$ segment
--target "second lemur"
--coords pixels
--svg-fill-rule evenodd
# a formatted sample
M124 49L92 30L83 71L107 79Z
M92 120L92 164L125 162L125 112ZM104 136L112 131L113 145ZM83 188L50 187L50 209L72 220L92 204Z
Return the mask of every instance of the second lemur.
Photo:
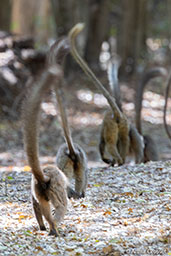
M87 75L93 82L107 100L111 108L105 115L102 125L100 141L100 151L102 159L105 162L112 165L116 164L121 165L125 163L126 156L128 155L130 147L130 125L125 114L124 114L120 108L120 106L113 96L109 94L109 93L101 83L90 69L86 63L81 57L78 53L75 46L75 39L77 35L81 32L83 28L83 24L78 24L73 27L69 34L69 37L71 45L71 52L74 58L78 63ZM132 129L132 136L135 141L139 140L139 136L137 137L136 129ZM141 148L139 157L137 156L136 162L140 162L143 154L143 149ZM136 145L142 146L141 138ZM109 156L105 157L105 151L106 149Z
M152 135L146 134L144 135L142 131L141 122L141 114L142 106L143 94L145 87L149 81L150 80L153 78L157 77L161 77L166 78L168 73L166 69L162 67L154 67L144 72L137 88L136 93L135 103L136 121L136 126L139 133L143 136L144 142L144 162L153 161L158 161L159 159L159 155L156 142L154 140L151 136Z
M109 62L107 71L108 75L109 84L112 96L115 98L116 102L119 107L120 110L123 111L122 108L122 104L120 92L120 88L118 80L118 72L121 61L119 57L115 53L114 57L113 55L109 61ZM129 146L129 150L128 155L134 155L135 159L135 163L141 163L143 160L143 154L144 145L142 136L139 133L134 125L130 124L129 125L129 139L130 143ZM102 139L100 142L100 151L101 149ZM101 154L101 156L103 152L102 150Z
M46 230L43 220L43 216L47 220L50 230L49 235L53 235L57 236L58 232L57 229L57 225L63 218L66 212L67 208L67 194L66 192L68 184L67 180L63 172L59 170L56 166L48 166L42 169L40 165L39 154L39 147L38 143L39 131L39 122L40 106L42 99L44 95L50 88L54 81L59 82L63 76L61 68L56 66L51 67L47 68L37 81L32 80L32 87L26 101L23 105L23 113L24 135L24 143L25 149L30 167L33 175L32 176L31 188L32 192L32 201L34 213L40 228L40 230ZM52 209L55 212L52 215Z
M87 162L87 158L85 153L81 146L73 142L71 134L68 123L67 116L65 109L66 108L63 103L64 102L63 87L62 83L58 86L54 86L57 101L61 118L64 135L66 142L59 147L56 157L56 161L57 165L65 174L70 181L74 178L75 180L75 191L71 189L71 186L68 186L67 189L68 197L79 198L84 197L87 185L88 173ZM49 53L48 63L52 65L52 64L59 63L59 59L58 55L59 55L58 49L63 47L62 53L66 55L70 51L69 43L66 37L51 46ZM60 43L60 48L58 47Z

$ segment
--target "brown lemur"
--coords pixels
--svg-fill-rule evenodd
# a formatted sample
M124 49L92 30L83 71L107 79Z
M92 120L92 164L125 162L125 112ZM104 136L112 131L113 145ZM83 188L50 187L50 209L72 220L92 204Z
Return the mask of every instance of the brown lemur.
M166 118L167 108L169 94L170 90L171 80L171 71L170 71L166 86L165 95L165 99L164 112L163 116L164 126L167 134L170 140L171 140L171 133L170 133Z
M156 142L154 140L149 134L145 135L143 134L141 124L141 112L142 108L143 94L145 87L149 81L150 80L153 78L157 77L161 77L166 78L168 73L166 69L162 67L154 67L144 72L136 90L135 101L135 109L136 117L135 115L136 123L136 127L139 133L143 136L144 142L144 157L143 161L144 163L150 161L158 161L159 159L159 155Z
M120 110L123 112L122 107L122 103L121 99L120 88L118 80L118 73L119 67L121 63L121 59L120 58L117 54L113 54L113 55L110 59L108 64L108 68L107 70L109 83L110 89L112 95L116 100L117 105L118 105ZM143 151L144 147L143 138L138 132L136 128L133 124L129 124L129 138L130 140L129 151L128 155L134 155L135 159L135 163L141 163L143 160Z
M75 39L77 35L81 32L84 26L81 22L73 27L69 33L69 37L71 45L71 52L74 58L81 67L86 74L93 82L107 100L111 108L105 115L102 125L101 132L99 150L100 148L101 157L103 161L107 163L112 165L116 164L121 165L125 163L126 156L128 155L131 143L137 140L137 132L135 128L132 128L132 135L133 139L130 140L130 125L125 114L122 111L119 104L117 104L117 100L109 93L95 75L90 69L87 64L79 54L75 46ZM143 150L142 147L139 151L141 155L136 157L136 162L140 162L143 155L142 155ZM142 146L141 137L140 139L138 134L138 142L135 146L139 145ZM107 150L108 155L110 155L110 158L105 156L105 150Z
M133 152L136 152L143 149L141 148L143 147L137 146L140 141L141 140L137 139L136 142L134 138L138 136L137 129L140 135L142 135L141 123L141 114L142 104L143 92L146 85L151 79L160 76L166 78L167 74L167 70L165 68L161 67L156 67L148 70L143 74L136 92L136 119L137 131L135 127L131 125L130 131L129 136L130 134L130 142L132 139L132 141L130 149L134 148ZM121 110L122 110L121 99L120 94L120 90L117 77L117 73L120 61L120 59L118 60L118 56L114 56L116 57L109 62L108 73L109 82L111 90L111 91L116 99L116 101ZM140 159L144 162L150 161L155 161L159 160L158 152L157 150L157 146L154 140L149 135L145 135L144 137L143 135L144 145L144 151L143 153L144 157ZM138 156L142 155L142 152L141 152L134 156ZM165 96L165 103L167 103L167 99ZM167 87L166 89L166 96L167 94ZM136 136L134 135L132 136L133 132ZM140 161L136 161L137 163Z
M67 208L67 178L60 169L55 166L48 166L44 168L40 167L39 152L39 139L38 141L39 133L39 123L40 105L43 97L46 92L50 89L51 85L55 83L59 83L63 76L63 72L60 66L54 65L56 66L51 66L45 70L37 81L32 80L31 84L32 86L27 98L23 105L23 113L24 143L25 149L27 156L28 162L31 168L32 174L31 190L32 196L32 202L34 213L40 228L40 230L46 230L43 220L43 215L47 221L49 225L50 230L49 235L53 235L57 236L58 232L57 228L57 224L62 220L66 212ZM54 214L51 214L53 210Z
M61 118L62 126L66 143L62 144L59 148L56 157L56 164L64 173L70 181L74 178L75 180L75 192L69 185L67 188L68 197L79 198L84 197L87 185L88 173L87 162L87 158L85 153L81 146L73 142L67 118L66 108L63 103L64 102L63 85L58 83L58 86L54 86L54 88L58 105ZM70 46L67 38L63 38L58 42L53 45L50 49L49 54L48 62L51 66L56 63L61 64L60 58L58 57L59 53L59 48L61 52L61 47L63 44L63 49L62 53L68 54L70 50ZM60 43L60 48L59 46Z

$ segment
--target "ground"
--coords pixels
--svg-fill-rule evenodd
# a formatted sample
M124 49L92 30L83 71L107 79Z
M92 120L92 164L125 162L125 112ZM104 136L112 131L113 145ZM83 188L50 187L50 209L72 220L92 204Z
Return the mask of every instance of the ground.
M101 161L98 151L98 141L101 123L104 111L107 107L107 103L97 91L91 92L92 86L83 77L79 83L72 81L65 85L67 96L68 113L74 141L79 142L88 155L89 179L85 198L78 200L70 200L68 204L68 210L63 222L59 226L60 237L56 238L48 236L46 231L42 232L38 230L37 224L32 212L30 197L30 184L31 174L28 168L22 142L22 121L8 122L4 120L0 126L0 143L1 147L0 158L0 206L1 210L0 223L0 255L109 255L171 255L170 213L171 209L170 201L171 195L170 173L171 169L171 144L163 128L162 111L164 103L164 97L160 94L150 91L146 91L143 112L143 127L145 131L150 133L157 142L161 160L159 162L136 165L129 159L126 165L119 167L109 167ZM59 145L63 142L60 120L56 120L56 111L54 105L48 101L52 98L49 95L42 105L43 112L40 133L40 160L42 165L54 163L55 155ZM128 88L126 84L122 84L122 92L124 100L124 111L132 121L134 117L134 108L133 103L134 92L132 88Z
M7 172L5 167L1 174L1 201L0 206L1 210L0 223L0 255L7 255L98 255L171 255L170 213L171 209L170 201L171 197L170 182L169 172L171 168L171 161L161 162L137 165L126 165L118 168L98 167L89 169L89 182L85 198L78 200L70 200L68 204L68 210L63 222L59 226L60 237L55 238L48 236L46 231L38 231L38 226L32 212L30 200L30 182L31 174L27 172L27 168L20 168L14 167Z

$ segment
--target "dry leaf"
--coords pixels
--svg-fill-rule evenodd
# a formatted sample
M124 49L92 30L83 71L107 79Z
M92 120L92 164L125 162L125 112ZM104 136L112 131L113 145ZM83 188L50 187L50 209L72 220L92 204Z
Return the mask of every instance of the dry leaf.
M104 212L103 215L111 215L112 213L112 212L108 210Z
M31 170L30 166L24 166L24 171L26 172L30 172Z

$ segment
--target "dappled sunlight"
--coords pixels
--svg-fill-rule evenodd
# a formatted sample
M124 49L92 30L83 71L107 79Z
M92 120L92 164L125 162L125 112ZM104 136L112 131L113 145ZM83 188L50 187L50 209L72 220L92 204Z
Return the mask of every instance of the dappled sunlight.
M142 113L142 117L144 120L154 124L163 124L163 112L165 101L163 96L150 91L148 91L144 93L144 95ZM168 101L168 107L167 116L168 124L171 124L171 112L168 110L171 109L171 101L169 98Z
M144 107L150 107L148 106L159 108L164 107L164 105L165 101L163 96L153 92L149 91L148 91L144 93L144 97L143 104Z
M144 120L153 124L163 124L163 110L165 102L164 96L147 90L144 94L142 106L142 117ZM103 116L96 112L91 112L91 114L87 111L79 111L79 109L73 114L72 108L71 110L67 110L69 121L74 125L80 125L80 127L98 125L102 123ZM85 90L81 89L76 92L77 98L84 103L91 105L93 110L93 104L100 108L105 108L109 106L106 99L104 98L102 94L97 93L93 93L93 92L89 90ZM43 102L41 105L43 111L48 115L57 116L57 110L55 104L51 102ZM124 112L129 115L134 112L134 102L123 102L123 108ZM122 85L122 94L127 94L129 99L134 97L134 92L131 88L128 96L128 87ZM167 120L168 124L171 124L171 114L169 110L171 107L171 100L168 98L168 103Z
M0 52L0 67L3 66L7 65L10 61L14 59L14 55L15 56L13 51L12 50L8 50L4 52ZM1 38L0 41L0 45L1 47L2 42Z
M169 47L171 46L170 44L170 40L166 38L154 38L156 39L152 38L147 38L146 42L147 46L151 49L149 50L156 51L160 49L158 48L165 47Z
M134 111L134 103L124 103L123 106L123 110L130 111Z
M23 49L21 53L22 54L22 58L25 59L26 59L31 56L34 56L35 52L34 53L34 49L25 49L27 50Z
M111 56L110 51L110 47L108 42L106 41L105 40L102 44L101 51L99 58L100 65L102 69L102 70L106 70L107 69L107 65L109 60Z
M86 103L90 104L94 104L101 108L108 105L107 101L102 94L94 93L92 91L88 90L79 90L78 89L77 94L78 99Z
M3 71L0 71L2 75L2 77L6 80L11 84L13 85L17 83L17 78L12 71L13 70L11 70L7 67L6 67L1 70Z
M70 120L72 124L77 126L78 128L78 125L81 129L82 128L86 126L97 126L101 124L102 122L102 117L99 113L93 112L91 112L91 114L88 112L84 112L76 111L78 112L73 115L75 116L72 116Z
M81 128L81 127L90 126L95 126L100 125L102 121L102 117L99 113L93 112L91 112L91 114L87 111L79 111L79 108L73 115L73 110L71 109L66 109L68 117L69 122L70 124ZM92 104L92 101L98 103L95 105L101 105L100 102L103 98L100 94L96 95L94 101L89 92L88 93L84 93L84 91L79 94L82 101L87 103ZM55 108L55 104L54 104L50 102L43 102L41 106L46 115L58 116L57 113L57 109Z
M148 38L146 41L147 45L152 51L156 51L157 50L161 47L162 43L162 41L163 40L159 39Z
M50 102L43 102L41 105L42 110L48 115L56 116L57 114L57 112L54 104Z
M163 113L162 111L152 110L147 110L149 109L145 110L142 111L143 119L144 120L151 123L152 124L163 124Z

